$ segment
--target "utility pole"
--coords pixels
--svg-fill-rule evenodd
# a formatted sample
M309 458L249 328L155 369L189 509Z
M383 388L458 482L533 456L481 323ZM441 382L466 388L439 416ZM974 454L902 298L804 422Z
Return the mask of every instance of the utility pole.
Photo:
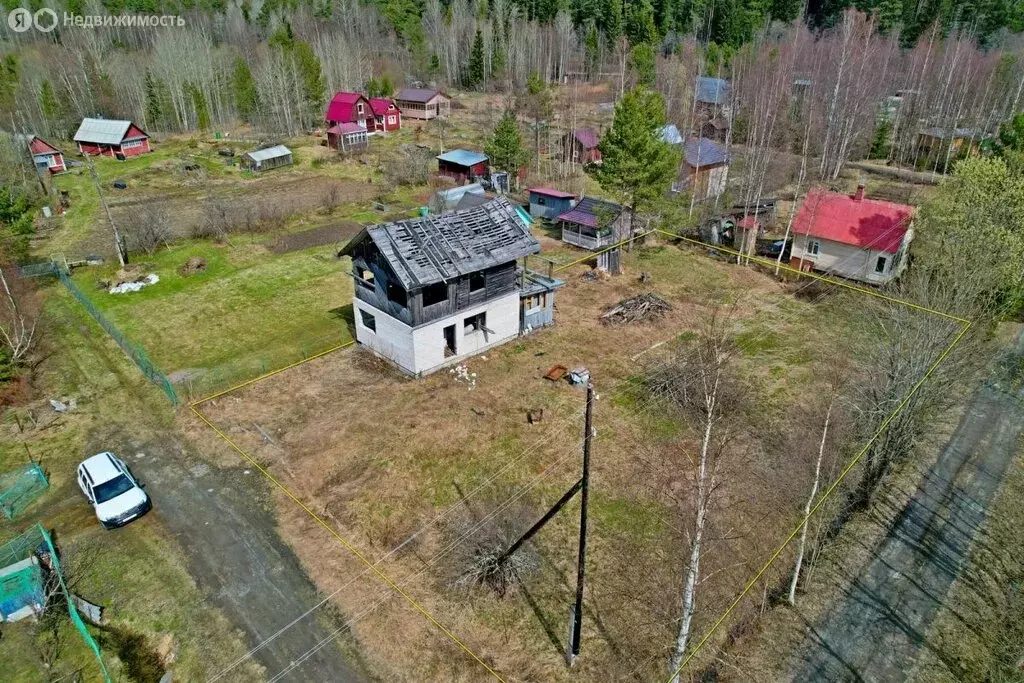
M584 445L583 450L583 469L581 481L581 502L579 547L576 598L571 625L571 633L570 646L567 658L570 667L573 666L580 650L580 645L584 584L589 481L589 470L592 436L593 436L592 419L594 396L593 385L588 382L586 403Z
M93 182L102 205L108 222L114 235L115 247L122 269L126 266L127 262L124 245L116 225L113 220L107 203L102 191L100 183L92 161L90 157L86 154L86 159Z

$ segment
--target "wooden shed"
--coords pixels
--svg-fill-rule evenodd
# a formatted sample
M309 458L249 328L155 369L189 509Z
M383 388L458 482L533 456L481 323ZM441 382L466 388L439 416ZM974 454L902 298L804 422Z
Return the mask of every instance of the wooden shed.
M530 216L537 217L555 218L561 214L570 211L574 205L575 195L555 189L541 187L528 189L529 197Z
M262 149L246 153L241 157L240 166L245 169L257 172L281 167L291 165L293 161L291 150L283 145L278 145L271 147Z
M436 157L438 161L438 171L440 175L451 177L462 183L487 176L489 157L482 153L459 149L455 149L440 155Z

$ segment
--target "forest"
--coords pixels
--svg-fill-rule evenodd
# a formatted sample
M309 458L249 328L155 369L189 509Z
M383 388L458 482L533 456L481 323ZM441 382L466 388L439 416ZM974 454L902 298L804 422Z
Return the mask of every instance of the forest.
M918 132L928 128L947 141L952 133L972 139L968 149L988 141L1019 108L1024 80L1024 41L1002 29L983 35L979 25L932 19L914 42L887 24L882 8L865 7L818 19L809 5L806 21L783 22L752 18L749 40L714 41L698 26L685 33L665 29L667 8L644 5L620 11L617 0L607 22L602 7L558 9L553 15L506 1L453 0L448 4L435 0L405 10L422 35L414 41L397 26L393 8L349 0L316 7L263 4L257 10L246 0L212 8L182 8L187 25L165 28L70 28L47 33L14 33L2 25L5 53L0 64L0 120L7 129L61 140L69 138L83 116L130 118L152 133L225 130L243 122L266 135L294 135L320 127L326 102L333 92L425 82L441 87L524 94L531 77L550 84L611 83L615 100L635 85L649 86L664 96L667 120L689 130L694 108L694 79L701 74L730 81L726 108L733 123L726 144L745 146L750 178L761 184L770 159L780 150L816 160L802 171L801 178L831 181L847 160L869 157L943 173L956 155L948 142L921 154ZM536 126L563 128L576 117L571 101L567 108L538 116L519 111ZM722 12L708 6L704 28L745 9ZM91 14L105 11L96 1L70 9Z

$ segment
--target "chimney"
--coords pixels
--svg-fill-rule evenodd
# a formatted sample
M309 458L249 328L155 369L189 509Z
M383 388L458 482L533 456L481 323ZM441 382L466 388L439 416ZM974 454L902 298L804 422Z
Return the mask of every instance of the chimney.
M865 185L863 181L858 183L856 192L853 198L855 201L859 201L863 200L864 196L865 189Z

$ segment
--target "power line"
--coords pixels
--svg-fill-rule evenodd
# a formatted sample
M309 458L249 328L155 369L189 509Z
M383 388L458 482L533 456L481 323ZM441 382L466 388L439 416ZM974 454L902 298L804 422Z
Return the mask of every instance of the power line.
M229 671L290 628L328 601L346 587L375 567L399 550L407 543L417 536L428 526L433 522L428 522L409 538L380 559L340 589L336 591L309 610L295 619L272 636L245 655L211 680L217 680ZM513 461L474 490L474 494L490 483L504 471L523 459L531 449L527 449L520 457ZM434 518L434 521L443 517L456 508L458 503ZM618 387L624 384L629 384L634 382L636 378L629 378L620 382L615 386ZM809 279L807 283L793 293L795 294L813 283L814 279ZM476 530L472 530L456 543L460 542L466 538ZM753 338L747 342L752 345L758 338ZM824 292L818 298L819 301L824 296ZM495 513L504 508L500 507ZM761 335L762 337L768 333L766 332ZM422 569L417 575L422 574ZM853 254L848 258L853 258ZM540 443L540 440L534 447ZM883 236L879 235L879 239Z

